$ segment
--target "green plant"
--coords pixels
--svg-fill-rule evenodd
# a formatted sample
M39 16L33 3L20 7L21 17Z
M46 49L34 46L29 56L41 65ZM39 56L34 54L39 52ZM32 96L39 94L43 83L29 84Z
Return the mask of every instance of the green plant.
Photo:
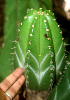
M51 10L45 10L48 9L52 9L52 4L53 6L52 0L10 0L4 0L6 1L5 10L5 15L4 34L4 39L3 48L0 48L0 81L1 81L13 71L17 66L23 67L26 79L26 84L27 96L29 100L37 100L41 99L46 100L46 99L51 100L69 100L70 98L70 94L69 90L70 84L70 56L69 54L68 65L66 63L65 57L64 44L61 31L52 12L49 11ZM41 8L38 12L36 10L40 7L42 7L45 12L44 11L43 13ZM29 12L29 8L34 8L35 10L32 9ZM27 13L26 12L28 8L27 16L23 16ZM20 26L20 23L22 24L19 30L18 28ZM50 96L46 95L50 92L52 92L48 95ZM16 45L16 47L14 43L18 43ZM17 28L19 32L18 34L17 30ZM31 94L31 98L29 97ZM24 19L24 21L23 21L23 17ZM17 40L14 39L18 38L17 39Z
M41 7L45 10L46 9L52 9L52 0L49 1L49 0L46 2L46 0L10 0L12 1L8 0L5 0L5 9L4 16L5 14L4 23L4 32L2 48L0 46L0 82L6 77L14 70L15 70L16 67L13 66L15 65L11 62L14 60L13 57L12 52L13 54L13 48L15 44L13 44L15 43L11 41L14 41L17 37L17 33L18 33L17 29L19 28L20 24L23 20L24 15L26 15L27 9L32 8L36 9L37 11L39 7ZM49 4L49 6L46 5Z
M63 75L61 76L59 81L57 85L53 88L53 90L50 94L48 98L48 100L70 100L70 53L67 61L66 60L67 64L65 68L67 70L65 70Z
M63 73L63 72L65 69L66 64L65 61L65 51L64 44L62 36L62 33L60 29L58 24L57 23L53 13L49 10L42 12L42 8L40 8L39 11L34 10L32 9L27 12L28 13L24 18L23 24L22 22L21 25L20 29L18 29L19 32L18 37L16 42L15 40L16 46L15 53L15 65L22 67L24 70L26 78L26 89L32 91L48 91L56 84L57 84L59 79Z

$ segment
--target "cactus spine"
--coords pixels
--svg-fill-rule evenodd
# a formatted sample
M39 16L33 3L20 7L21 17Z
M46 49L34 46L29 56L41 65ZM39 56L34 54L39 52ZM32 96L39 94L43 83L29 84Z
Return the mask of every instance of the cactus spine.
M38 11L31 9L28 13L24 18L24 20L22 24L21 22L21 26L19 30L19 38L16 45L15 55L16 61L15 61L17 65L18 65L24 69L26 78L26 87L31 90L38 90L45 91L49 90L52 86L55 81L56 83L62 73L63 69L64 71L65 63L65 57L64 46L62 38L61 31L58 24L57 23L53 14L50 10L47 10L43 12L42 11L41 7Z

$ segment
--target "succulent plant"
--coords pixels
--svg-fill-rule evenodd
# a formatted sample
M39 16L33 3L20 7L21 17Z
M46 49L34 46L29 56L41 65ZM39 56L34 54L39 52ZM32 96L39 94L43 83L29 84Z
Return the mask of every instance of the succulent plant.
M48 98L48 100L63 100L70 99L70 91L69 93L70 85L70 55L69 58L68 65L66 65L65 53L64 48L65 50L63 40L62 33L53 13L49 10L43 12L41 8L40 7L39 11L31 9L31 10L28 9L27 13L29 13L24 17L24 21L22 23L23 17L26 12L26 10L29 6L29 8L33 7L33 8L38 9L39 8L39 4L44 10L46 9L50 9L53 7L47 5L47 4L50 5L53 3L50 1L46 2L46 0L41 0L41 2L38 1L40 0L33 1L29 3L28 4L29 0L24 2L25 1L19 0L21 1L17 0L17 4L16 6L16 0L15 1L13 0L13 1L6 0L5 20L4 31L4 45L3 49L0 48L1 49L0 62L0 81L1 81L12 72L15 68L19 66L23 68L26 79L26 89L29 94L32 90L31 99L30 98L26 100L39 100L39 98L32 99L32 97L36 90L36 95L39 96L43 95L42 98L44 98L44 94L50 93L48 92L51 91L50 95L47 97L47 94L44 100L45 100ZM21 22L22 22L20 27L20 29L18 29L18 36L17 40L13 40L17 38L17 33L16 29L19 27L20 23ZM12 6L8 11L9 4ZM16 43L16 46L13 44ZM12 1L13 6L11 4ZM25 6L23 6L23 2ZM11 12L12 14L12 15L10 14ZM15 52L14 50L12 49L15 49ZM67 69L66 71L64 70ZM16 23L17 21L17 25ZM12 28L11 26L12 24ZM14 59L15 57L15 61ZM39 93L40 91L40 95Z
M68 58L66 62L67 62L67 64L65 68L66 70L65 69L64 73L60 78L58 83L53 89L50 94L48 98L48 100L70 100L70 53L68 57Z
M4 31L3 45L2 43L3 50L0 46L0 82L10 74L11 74L12 71L15 70L16 66L14 68L14 64L11 62L15 59L13 59L13 55L12 51L13 53L14 42L11 41L14 41L16 39L17 35L17 30L20 25L20 24L23 20L24 15L26 15L27 9L32 8L36 9L37 11L40 6L45 10L46 9L52 9L52 0L48 1L50 0L47 0L47 3L46 0L16 0L8 1L10 0L5 0L5 1L4 5L5 3L4 16L5 14L4 19L4 29L3 27ZM9 6L10 4L10 8Z
M64 45L62 35L62 33L60 29L58 24L57 23L53 13L49 10L42 12L42 8L40 8L39 11L37 11L33 9L32 8L24 18L24 20L21 24L21 26L19 30L18 28L19 33L18 36L18 40L13 42L16 42L15 58L16 59L15 62L17 66L19 66L18 65L24 69L26 80L26 87L31 90L33 90L48 91L51 87L52 89L53 84L57 83L57 82L59 78L62 74L65 67L65 56Z

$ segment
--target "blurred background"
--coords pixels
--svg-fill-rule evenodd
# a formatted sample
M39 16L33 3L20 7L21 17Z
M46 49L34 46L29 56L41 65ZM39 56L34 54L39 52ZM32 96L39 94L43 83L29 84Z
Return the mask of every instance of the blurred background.
M0 47L3 41L3 35L4 31L3 33L4 21L4 14L5 4L5 0L0 0Z

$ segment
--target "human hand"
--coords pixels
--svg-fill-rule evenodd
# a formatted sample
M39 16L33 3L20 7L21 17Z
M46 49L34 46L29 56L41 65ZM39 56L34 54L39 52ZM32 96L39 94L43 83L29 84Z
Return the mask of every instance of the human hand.
M11 100L11 98L10 97L14 98L13 100L20 100L16 98L19 98L18 95L15 97L16 94L23 84L25 80L25 78L24 75L22 75L23 74L23 69L19 67L14 71L0 83L0 88L2 88L0 89L0 96L5 95L5 97L6 99L1 99L2 97L0 98L0 100ZM7 95L10 94L10 97ZM3 89L1 90L1 89ZM4 90L2 91L2 90ZM4 92L4 93L3 92ZM15 98L14 97L15 97Z

